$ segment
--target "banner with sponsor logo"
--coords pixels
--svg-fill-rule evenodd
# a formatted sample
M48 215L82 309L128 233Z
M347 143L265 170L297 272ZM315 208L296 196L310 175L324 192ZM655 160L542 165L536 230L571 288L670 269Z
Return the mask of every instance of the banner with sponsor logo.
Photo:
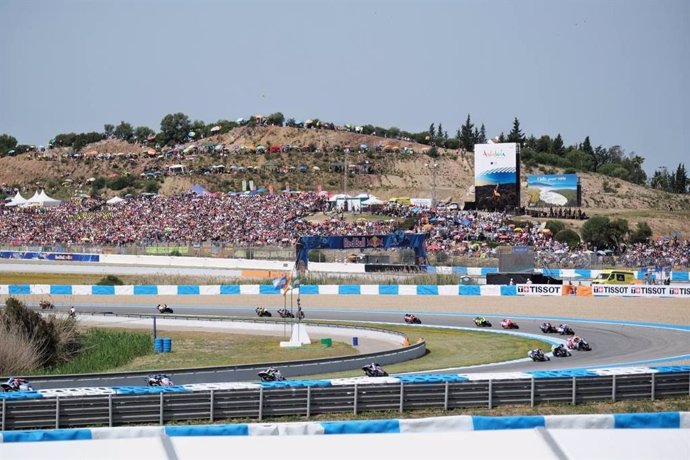
M21 251L0 251L0 258L9 259L34 260L68 261L95 262L99 262L100 256L97 254L62 253L29 252Z
M517 286L516 292L518 296L562 296L562 285L529 284L521 284Z
M519 146L515 143L498 143L494 144L474 144L475 160L475 200L477 209L498 210L503 210L507 207L520 207L520 175Z
M592 284L592 295L597 296L624 296L647 297L673 297L690 298L690 286L668 285L600 285Z

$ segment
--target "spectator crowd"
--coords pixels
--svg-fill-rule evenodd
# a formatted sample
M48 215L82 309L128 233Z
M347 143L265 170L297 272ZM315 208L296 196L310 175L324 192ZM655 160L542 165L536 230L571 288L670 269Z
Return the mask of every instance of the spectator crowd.
M553 239L549 229L527 223L514 224L507 213L487 213L454 209L427 209L389 204L377 207L374 212L382 217L378 220L364 219L347 220L337 213L326 214L329 202L324 194L313 192L286 194L248 195L198 195L191 193L169 196L142 196L130 198L117 205L107 205L104 201L92 199L66 202L54 208L0 208L0 245L16 246L29 245L68 245L85 244L117 246L130 244L151 245L163 243L186 244L205 242L237 246L294 246L300 236L333 235L362 235L385 234L399 229L400 221L407 222L414 233L427 233L427 248L430 252L441 251L453 256L486 258L497 257L497 245L530 246L534 248L536 266L542 267L585 268L593 264L620 264L632 267L654 266L659 267L690 266L690 242L665 239L621 247L614 262L612 253L582 243L574 248Z

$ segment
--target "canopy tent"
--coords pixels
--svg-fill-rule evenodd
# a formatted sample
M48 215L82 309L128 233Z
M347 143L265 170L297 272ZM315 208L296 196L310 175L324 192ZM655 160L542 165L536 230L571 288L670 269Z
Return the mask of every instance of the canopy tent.
M44 190L41 190L40 194L39 195L41 201L41 205L45 207L49 207L58 206L62 202L47 195Z
M384 202L376 197L372 195L367 199L361 202L362 206L379 205L385 204L384 203Z
M196 184L191 188L191 192L199 196L204 196L212 194L202 186L200 184Z
M61 201L52 198L46 194L44 190L39 191L41 192L36 191L33 196L29 199L22 205L23 207L28 206L53 207L61 204Z
M125 201L124 199L117 196L114 197L106 201L107 204L112 205L118 204Z
M4 205L7 207L20 206L27 203L27 200L19 193L21 192L17 192L15 196L9 202Z

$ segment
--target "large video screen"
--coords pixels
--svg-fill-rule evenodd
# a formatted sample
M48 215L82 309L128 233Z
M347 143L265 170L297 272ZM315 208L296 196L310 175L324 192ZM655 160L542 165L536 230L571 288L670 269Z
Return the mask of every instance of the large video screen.
M491 210L502 211L507 208L520 206L519 157L518 145L514 143L500 143L496 144L475 144L474 148L475 156L475 196L476 208L480 210Z
M581 198L579 177L575 174L553 174L551 175L528 175L527 198L527 206L542 207L580 207Z

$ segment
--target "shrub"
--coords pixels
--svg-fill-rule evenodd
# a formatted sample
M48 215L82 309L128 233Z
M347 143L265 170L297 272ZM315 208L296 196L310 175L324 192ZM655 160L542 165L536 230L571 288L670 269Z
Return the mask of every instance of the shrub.
M106 276L96 283L96 285L123 285L124 283L120 278L114 275L108 275Z
M24 333L20 331L15 327L6 328L0 336L0 374L4 375L21 374L28 373L39 367L40 364L38 360L40 355L39 350L36 343L28 339Z
M559 242L568 244L569 249L575 248L580 242L580 238L578 234L574 231L570 229L563 229L555 234L554 239Z
M652 231L649 225L645 222L638 222L635 230L631 233L630 238L630 243L642 243L648 241L652 235Z
M555 235L564 230L565 228L565 224L559 221L550 220L546 222L545 228L551 230L552 234Z

